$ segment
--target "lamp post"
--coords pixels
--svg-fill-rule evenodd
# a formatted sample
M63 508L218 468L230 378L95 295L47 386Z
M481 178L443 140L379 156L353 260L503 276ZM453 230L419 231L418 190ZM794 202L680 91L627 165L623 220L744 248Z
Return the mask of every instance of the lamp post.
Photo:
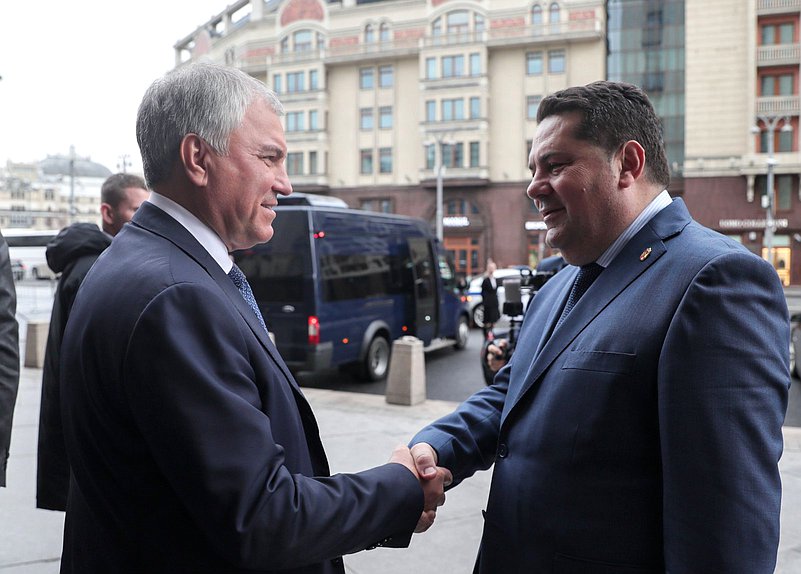
M436 176L436 206L435 223L436 235L439 241L443 242L444 233L443 228L443 179L445 168L443 160L443 145L449 145L452 143L445 134L433 134L434 140L426 142L426 145L434 145L435 163L434 168Z
M776 116L758 116L757 121L762 123L766 129L767 151L766 193L762 200L762 206L766 211L764 238L763 246L766 252L767 259L773 266L773 243L775 228L774 166L777 162L774 156L774 138L777 127L782 132L791 132L793 128L788 117ZM758 125L754 127L757 134L761 131Z

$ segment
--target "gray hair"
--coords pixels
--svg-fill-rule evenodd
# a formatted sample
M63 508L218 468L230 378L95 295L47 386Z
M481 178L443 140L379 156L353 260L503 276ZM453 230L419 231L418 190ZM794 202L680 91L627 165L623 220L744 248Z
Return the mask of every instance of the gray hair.
M180 143L187 134L195 134L202 138L218 155L227 156L229 139L232 132L239 127L250 104L259 97L263 98L278 116L283 115L284 109L276 94L260 81L237 69L206 61L202 61L184 65L171 71L154 82L147 90L139 107L136 126L137 139L143 162L143 169L147 183L150 188L168 179L175 164L179 159L178 152Z

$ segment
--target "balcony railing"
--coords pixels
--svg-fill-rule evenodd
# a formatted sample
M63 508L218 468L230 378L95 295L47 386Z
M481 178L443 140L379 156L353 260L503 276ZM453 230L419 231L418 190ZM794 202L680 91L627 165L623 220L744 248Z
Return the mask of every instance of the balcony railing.
M801 0L757 0L757 14L760 15L794 12L801 10Z
M787 65L797 65L801 60L801 47L797 44L783 44L779 45L759 46L757 52L757 65L762 66Z
M801 113L800 100L798 95L790 96L779 96L761 97L757 98L757 115L798 115Z
M585 18L560 22L537 25L512 26L493 29L489 31L488 42L490 46L513 44L521 42L530 43L544 43L567 40L589 40L601 38L603 34L602 24L598 18Z

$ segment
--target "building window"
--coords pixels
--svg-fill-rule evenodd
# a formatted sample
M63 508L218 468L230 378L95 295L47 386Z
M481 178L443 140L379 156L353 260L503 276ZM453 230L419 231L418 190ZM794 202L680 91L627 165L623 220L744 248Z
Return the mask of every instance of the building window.
M373 174L373 151L370 149L361 149L360 152L360 173L366 175Z
M379 66L379 87L384 88L392 87L394 79L393 76L393 67L389 65L384 66Z
M441 118L443 121L460 120L464 119L464 109L463 105L464 103L463 99L460 98L456 99L446 99L442 100L442 113Z
M450 168L461 168L463 165L463 144L460 142L453 144L442 144L442 161L444 166Z
M436 102L433 100L426 100L426 122L432 122L436 121Z
M390 34L389 27L387 23L381 23L379 29L379 38L380 42L388 42L390 39Z
M794 175L788 174L774 175L774 193L775 207L777 211L788 211L792 209L792 196ZM760 197L765 196L767 192L767 180L766 176L757 176L755 183L755 187L757 192Z
M442 78L460 77L464 75L464 55L455 55L453 56L446 56L442 57Z
M309 110L309 130L316 131L319 129L318 122L318 110Z
M447 13L446 17L447 32L449 35L466 34L469 30L469 14L467 10L458 10Z
M779 75L764 75L760 77L761 91L761 96L782 96L793 95L793 74L781 74Z
M531 120L535 120L536 119L538 107L541 101L542 97L537 95L535 96L527 96L527 118Z
M309 70L309 90L318 90L318 70Z
M476 119L480 117L480 97L470 97L470 119Z
M549 73L565 73L565 50L552 50L548 52L548 67Z
M311 175L315 175L318 173L317 158L317 151L309 151L309 172Z
M281 85L282 76L279 74L274 74L273 77L273 90L276 94L280 94L282 91L282 83Z
M551 25L552 32L558 30L558 24L560 20L560 8L558 2L551 2L549 9L549 22Z
M379 108L379 129L390 129L393 127L393 123L392 106L384 106Z
M287 174L291 176L303 175L303 152L292 152L287 154L286 164L287 170Z
M434 144L429 144L425 146L426 162L426 169L431 170L435 168L435 164L436 160L435 154L436 152Z
M288 53L289 51L289 37L287 36L282 39L280 45L280 49L281 53Z
M470 56L470 76L477 76L481 74L481 59L479 53L471 53Z
M484 16L478 13L474 13L474 32L479 33L483 32L485 28L485 20Z
M360 89L374 89L374 72L373 68L360 68Z
M374 126L373 117L373 108L360 108L360 130L372 130Z
M793 132L777 130L774 134L774 152L789 152L793 151ZM768 131L764 130L760 132L760 153L769 153Z
M371 43L375 42L375 36L373 26L369 23L365 28L364 35L364 39L365 43Z
M304 130L304 112L300 111L295 112L290 112L286 113L286 132L296 132Z
M302 30L294 33L293 36L294 51L297 52L311 51L313 47L313 33L309 30Z
M538 3L532 6L530 17L530 21L532 25L537 26L542 25L543 21L542 7Z
M762 45L787 44L791 44L795 42L795 27L793 22L786 22L786 23L763 25L761 28L762 36L761 41Z
M426 59L426 79L436 79L436 58L430 57Z
M293 93L305 91L305 72L295 72L293 73L287 73L287 93Z
M543 61L542 52L527 52L526 55L526 71L527 75L541 75L543 72Z
M369 199L361 200L360 204L361 210L384 213L393 213L392 200L388 198L377 198L375 199Z
M470 167L478 167L480 164L480 142L470 142L470 156L469 163Z
M388 147L379 149L379 173L392 173L392 148Z

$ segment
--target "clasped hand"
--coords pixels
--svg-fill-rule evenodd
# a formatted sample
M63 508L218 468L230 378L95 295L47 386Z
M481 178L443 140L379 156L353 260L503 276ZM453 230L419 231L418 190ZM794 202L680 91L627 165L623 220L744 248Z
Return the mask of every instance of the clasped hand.
M411 471L419 480L424 493L424 509L414 531L416 533L424 532L433 525L438 507L443 505L445 501L444 488L450 485L453 479L451 473L448 469L436 466L437 457L433 448L425 443L420 443L413 446L411 450L403 445L396 446L389 461L401 464Z

